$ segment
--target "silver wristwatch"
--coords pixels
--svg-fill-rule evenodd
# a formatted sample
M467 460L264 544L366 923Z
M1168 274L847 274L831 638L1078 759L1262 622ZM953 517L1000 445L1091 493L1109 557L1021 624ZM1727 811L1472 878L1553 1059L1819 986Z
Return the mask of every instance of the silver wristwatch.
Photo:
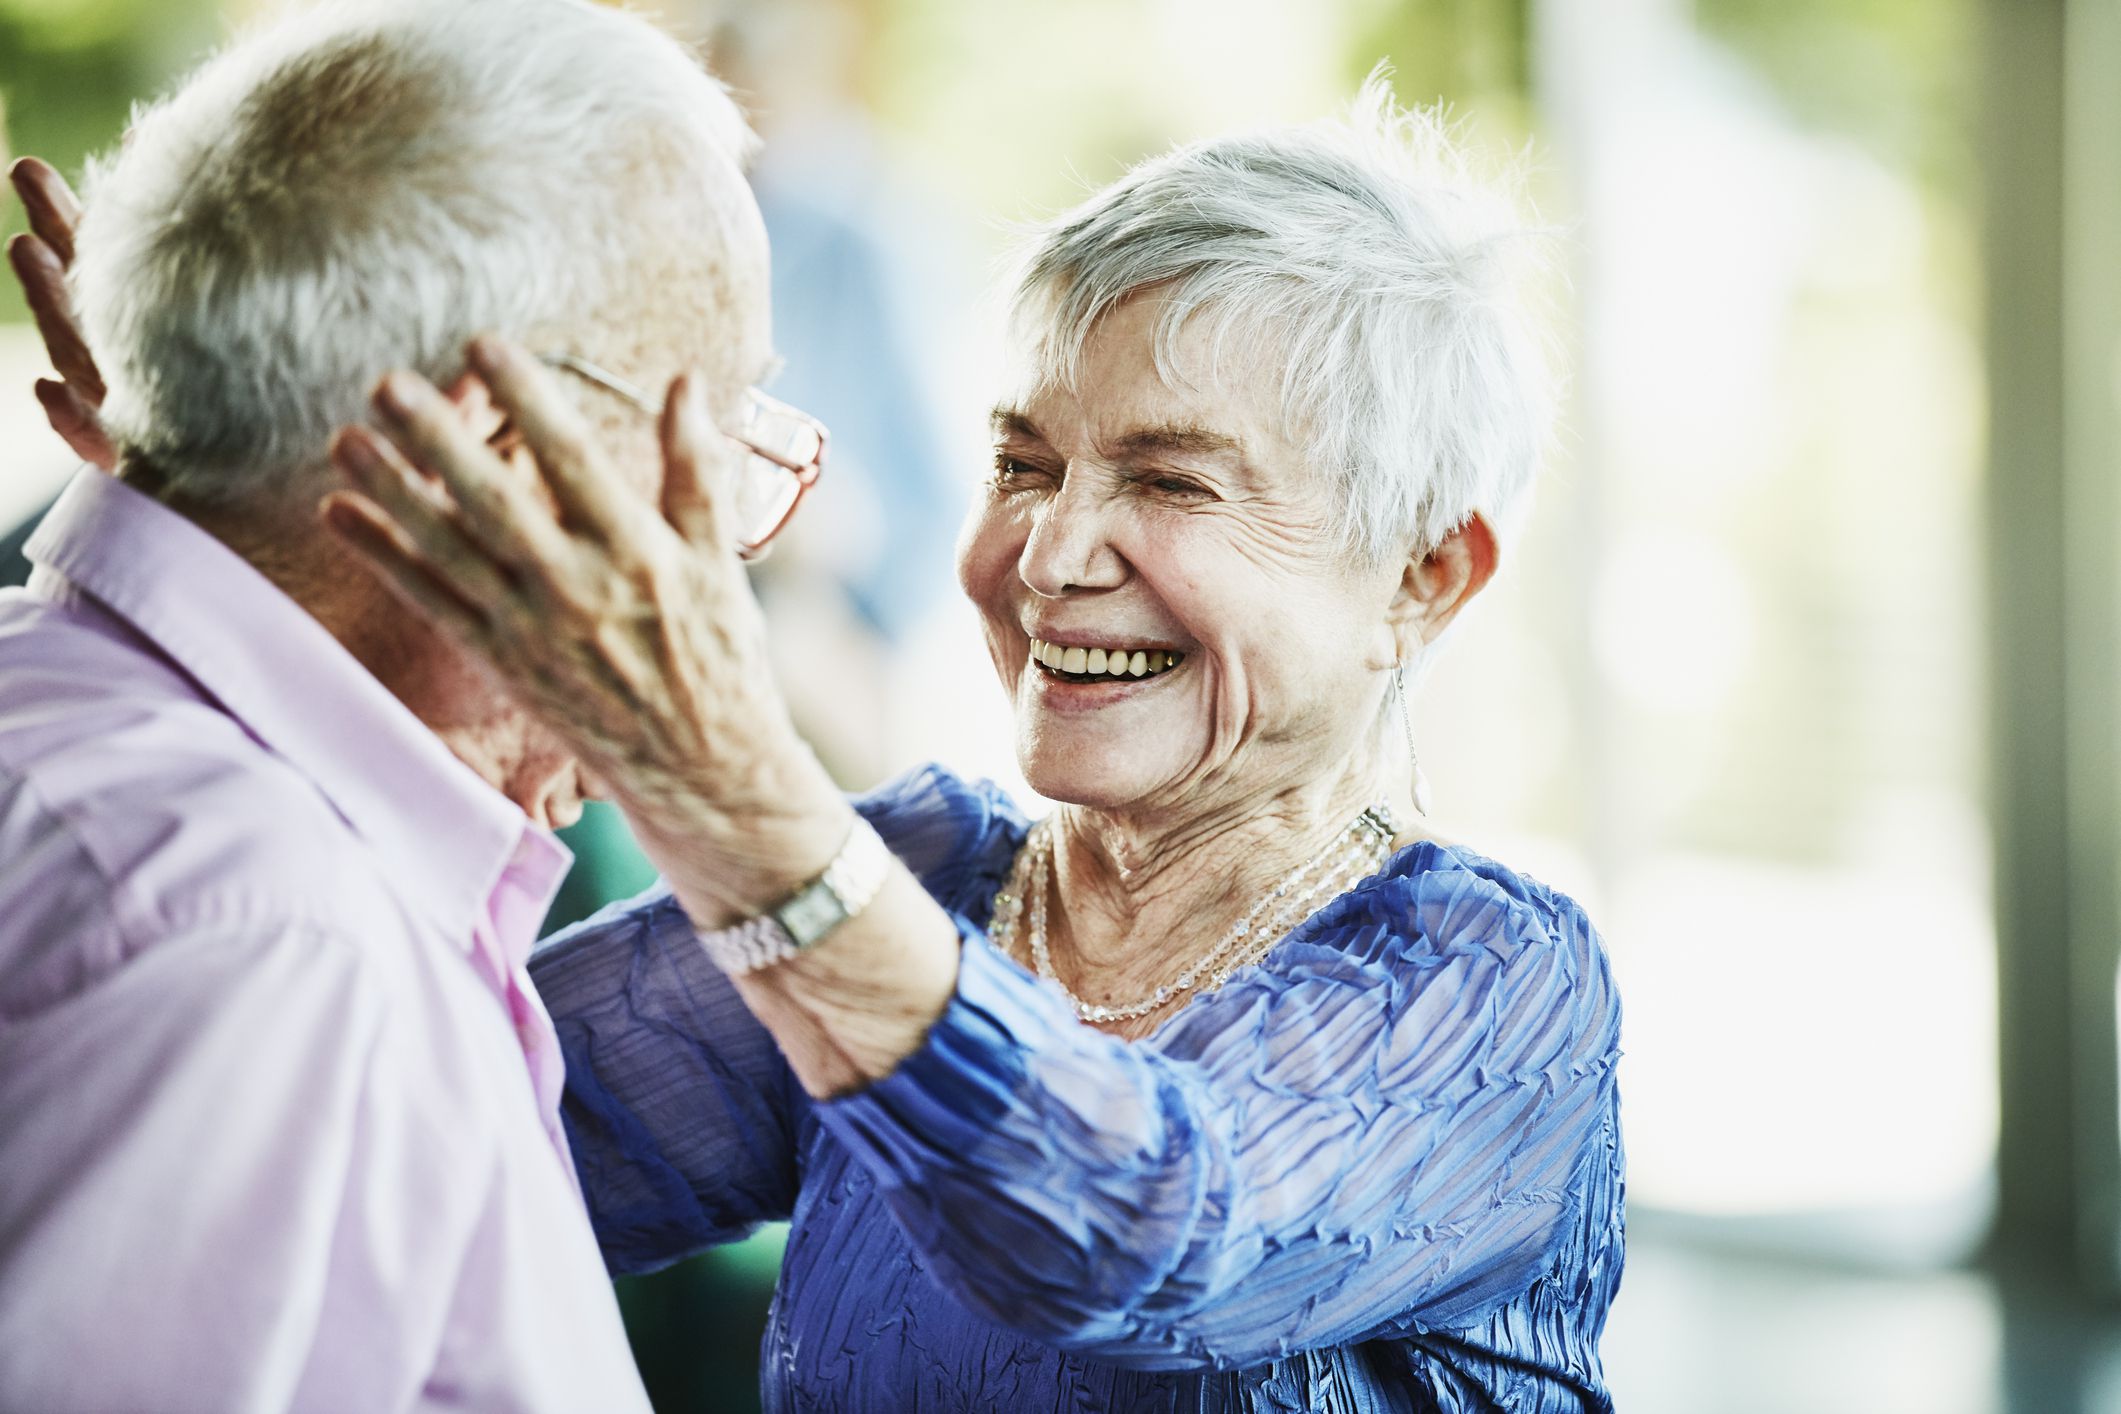
M874 898L887 875L891 857L887 846L864 818L857 816L851 833L824 872L772 908L735 926L699 934L699 940L715 963L730 974L745 974L793 958L865 908Z

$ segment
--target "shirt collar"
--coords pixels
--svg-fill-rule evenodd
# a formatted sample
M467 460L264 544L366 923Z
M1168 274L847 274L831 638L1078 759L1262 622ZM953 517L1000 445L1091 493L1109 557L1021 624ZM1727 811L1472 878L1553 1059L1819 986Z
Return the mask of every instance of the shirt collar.
M343 820L377 852L417 905L466 945L507 874L512 891L549 900L572 857L565 847L462 762L308 613L222 542L178 513L100 471L78 472L24 549L29 558L129 624L187 673L248 732L313 783Z

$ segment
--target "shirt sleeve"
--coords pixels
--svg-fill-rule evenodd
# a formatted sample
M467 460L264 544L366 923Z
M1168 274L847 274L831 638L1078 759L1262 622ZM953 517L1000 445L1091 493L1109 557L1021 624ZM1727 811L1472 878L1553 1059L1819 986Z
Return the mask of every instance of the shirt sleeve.
M32 1018L0 1027L0 1137L7 1175L0 1192L0 1386L10 1407L48 1411L348 1409L409 1409L436 1365L457 1266L471 1237L492 1148L428 1092L418 1048L403 1044L404 1008L393 1008L357 943L293 927L279 932L163 938L88 991Z
M1463 1327L1526 1290L1556 1263L1577 1175L1594 1156L1613 1097L1619 1010L1596 934L1574 905L1465 868L1445 867L1375 882L1347 896L1217 993L1198 1000L1148 1043L1124 1043L1078 1023L1058 993L1006 960L967 924L958 990L922 1047L878 1085L818 1107L821 1121L857 1153L931 1271L967 1305L1024 1334L1107 1361L1145 1368L1232 1368L1417 1327Z
M613 1274L652 1270L711 1245L741 1238L760 1222L789 1217L797 1190L796 1131L806 1101L773 1040L698 943L688 916L660 886L632 902L614 906L568 929L533 955L529 970L556 1028L567 1067L562 1117L600 1247Z
M774 1041L697 941L690 919L660 884L632 901L616 904L558 934L533 955L529 970L557 1030L566 1065L563 1121L600 1246L615 1275L656 1269L708 1246L741 1238L757 1223L790 1217L799 1185L798 1135L812 1105ZM1008 856L996 845L1025 822L989 782L970 786L933 765L918 768L852 801L899 857L935 890L984 896L997 886Z

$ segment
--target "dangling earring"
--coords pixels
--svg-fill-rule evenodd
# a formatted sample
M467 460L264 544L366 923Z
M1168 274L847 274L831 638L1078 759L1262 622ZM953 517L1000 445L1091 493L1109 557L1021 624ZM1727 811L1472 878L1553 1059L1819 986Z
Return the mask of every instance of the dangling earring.
M1405 665L1401 664L1395 669L1395 682L1400 713L1408 741L1412 782L1412 796L1414 809L1425 818L1430 814L1430 797L1427 779L1419 763L1412 718Z

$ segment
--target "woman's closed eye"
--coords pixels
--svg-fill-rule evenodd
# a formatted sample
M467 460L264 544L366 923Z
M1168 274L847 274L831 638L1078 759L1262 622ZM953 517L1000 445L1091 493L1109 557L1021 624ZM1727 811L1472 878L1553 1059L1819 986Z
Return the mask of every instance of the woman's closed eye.
M1002 490L1021 489L1051 479L1053 472L1033 461L998 449L994 461L993 485Z
M1180 473L1157 469L1131 469L1118 473L1115 488L1174 502L1196 502L1217 499L1217 494L1200 480ZM1062 471L1039 460L998 449L995 454L992 484L996 490L1005 492L1051 487L1062 478Z
M1200 500L1214 497L1215 493L1202 483L1190 477L1168 471L1143 470L1128 474L1127 481L1135 488L1164 498L1178 500Z

